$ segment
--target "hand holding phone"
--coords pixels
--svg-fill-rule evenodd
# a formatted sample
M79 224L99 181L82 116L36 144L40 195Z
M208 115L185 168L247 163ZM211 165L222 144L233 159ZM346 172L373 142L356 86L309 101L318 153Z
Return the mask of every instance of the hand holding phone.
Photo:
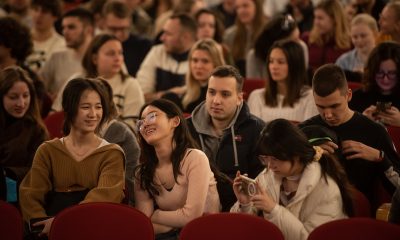
M380 112L385 112L389 109L391 108L392 102L387 102L377 101L376 104L376 114L378 114Z
M240 175L242 182L241 188L244 193L249 196L254 196L257 192L256 180L250 178L244 175Z

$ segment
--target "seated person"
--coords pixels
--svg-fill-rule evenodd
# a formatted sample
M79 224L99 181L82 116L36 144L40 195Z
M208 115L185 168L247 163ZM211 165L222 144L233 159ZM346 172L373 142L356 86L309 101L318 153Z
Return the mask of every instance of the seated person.
M26 222L36 218L51 217L45 220L37 222L33 226L45 226L39 235L48 235L54 217L58 212L67 207L75 204L91 202L109 202L120 203L123 197L124 177L124 152L118 145L109 143L97 135L99 130L108 117L109 109L103 90L94 81L84 78L79 78L69 81L62 95L62 106L65 113L64 133L66 136L60 139L56 138L39 146L33 161L32 167L20 185L20 204L23 217Z
M323 154L323 149L310 143L304 134L293 124L287 120L277 119L269 123L261 133L257 146L260 161L265 165L265 169L260 173L254 182L249 183L248 178L241 175L238 170L233 186L237 201L230 212L242 212L260 216L273 223L280 229L287 240L305 240L311 231L320 225L333 220L345 218L353 213L353 208L349 190L350 186L344 170L335 157L330 154Z
M391 194L394 192L394 188L399 184L398 168L400 164L400 160L394 148L390 137L383 126L352 110L348 104L352 97L352 91L348 87L347 81L344 72L339 66L332 64L327 64L320 67L314 75L312 82L314 99L318 109L319 115L313 117L298 125L301 127L312 125L317 125L325 127L335 132L339 139L339 144L331 143L319 145L327 152L332 153L339 148L341 149L340 161L344 167L351 183L368 198L374 210L379 204L378 199L373 187L378 180L383 182L386 190Z
M207 157L203 152L194 148L195 144L189 134L187 124L182 113L176 105L169 100L159 99L144 106L140 113L140 119L138 123L139 139L142 149L141 162L137 167L135 183L135 198L136 208L143 212L146 216L150 217L156 234L168 234L176 237L180 229L192 220L201 216L205 213L212 213L219 212L220 205L216 182Z

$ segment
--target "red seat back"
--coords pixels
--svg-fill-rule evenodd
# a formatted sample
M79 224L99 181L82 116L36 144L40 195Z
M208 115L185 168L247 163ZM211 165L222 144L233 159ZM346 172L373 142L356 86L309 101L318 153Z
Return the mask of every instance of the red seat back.
M64 117L64 113L62 110L61 112L57 112L49 114L44 120L44 122L46 126L49 133L50 139L56 138L54 137L61 138L63 135L63 130L62 132L63 127Z
M281 232L274 224L262 218L246 214L234 213L220 213L216 214L205 215L190 222L182 229L180 236L180 240L193 240L216 239L263 239L263 238L271 240L284 240L283 234Z
M99 240L126 240L131 239L150 240L154 240L154 230L150 219L137 209L122 204L108 203L86 203L73 206L64 210L57 215L53 221L49 236L49 240L71 240L69 239L80 240L94 239Z
M256 89L264 88L266 84L267 80L263 79L245 79L243 85L243 96L244 100L247 100L251 92Z
M398 154L400 155L400 127L392 126L387 126L387 130L392 140Z
M395 225L390 223L370 218L350 218L348 219L342 219L329 222L319 226L312 231L309 236L307 240L353 240L357 239L368 240L375 240L379 239L392 240L396 240L400 239L400 226Z
M10 204L6 202L0 200L0 239L5 240L22 240L23 238L23 221L21 216L20 213L17 208Z

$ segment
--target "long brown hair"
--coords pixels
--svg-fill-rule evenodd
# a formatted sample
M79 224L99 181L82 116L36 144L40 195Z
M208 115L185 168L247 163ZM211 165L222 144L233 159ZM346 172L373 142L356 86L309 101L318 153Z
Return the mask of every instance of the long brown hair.
M13 67L8 67L4 69L0 72L0 129L4 129L6 122L6 111L4 108L3 98L12 87L15 83L20 81L25 83L28 87L30 96L30 101L28 109L23 118L27 118L33 122L36 122L39 127L43 129L43 130L47 135L47 129L45 126L40 113L38 100L33 82L29 76L27 72L20 67L16 66L11 66Z
M333 29L334 30L327 35L322 35L315 26L311 30L309 39L309 43L312 44L314 43L320 46L324 45L326 42L330 41L330 39L334 38L334 41L337 48L342 49L346 49L351 47L350 29L349 24L347 20L342 6L339 0L322 0L315 6L314 11L319 9L325 12L332 20L334 24Z
M232 47L232 54L234 59L237 60L244 59L245 57L246 46L247 38L247 30L245 25L240 21L238 17L236 17L235 25L237 28L236 34L235 34ZM250 38L251 44L252 45L254 44L257 38L263 29L266 18L263 11L263 0L251 0L255 3L256 12L253 20L251 24L251 28L252 30Z

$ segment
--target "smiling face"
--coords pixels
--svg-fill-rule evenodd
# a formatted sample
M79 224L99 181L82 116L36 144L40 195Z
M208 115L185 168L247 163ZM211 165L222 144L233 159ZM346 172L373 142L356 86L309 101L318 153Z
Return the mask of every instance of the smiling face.
M375 46L376 44L376 35L370 27L366 24L356 24L351 27L351 36L352 42L355 48L359 51L364 54L369 54Z
M122 45L120 41L116 40L109 40L101 46L98 52L94 57L94 63L97 67L97 72L98 70L99 75L107 79L112 77L117 74L121 71L122 65L124 60L123 55Z
M103 115L103 110L101 102L101 98L97 92L93 90L85 90L82 94L79 103L77 113L72 125L72 129L86 133L91 132L95 132L95 131L101 120Z
M398 82L398 78L396 64L392 59L389 59L382 62L381 62L379 70L375 77L376 81L377 84L383 93L390 93L394 89Z
M30 93L28 85L24 82L22 81L18 81L14 83L14 84L3 97L3 106L6 112L15 118L23 118L28 109L30 105L31 96Z
M179 117L177 116L173 118L168 118L166 114L158 108L150 105L143 110L138 123L138 129L141 135L146 142L150 145L157 146L165 142L172 143L172 140L175 128L179 125Z

